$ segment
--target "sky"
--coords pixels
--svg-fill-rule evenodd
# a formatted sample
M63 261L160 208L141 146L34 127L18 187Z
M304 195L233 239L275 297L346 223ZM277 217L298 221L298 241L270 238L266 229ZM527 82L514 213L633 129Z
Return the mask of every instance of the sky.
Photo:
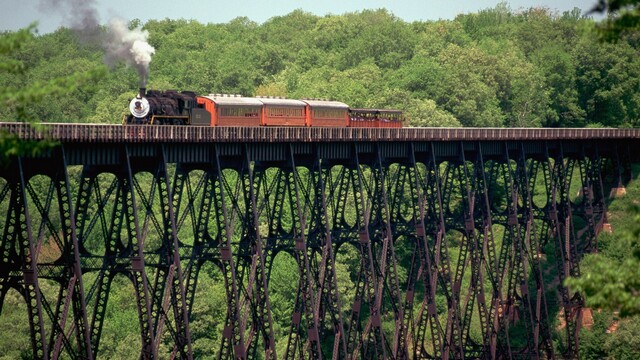
M27 26L37 20L39 33L51 32L62 26L70 27L69 11L71 4L84 3L96 10L101 24L107 24L111 18L117 17L125 20L140 19L143 23L151 19L161 20L167 18L196 20L202 23L226 23L237 17L246 17L258 23L262 23L273 17L285 15L297 9L320 16L331 14L336 15L368 9L376 9L385 8L393 14L407 22L446 19L453 19L457 14L472 13L495 6L501 1L497 0L315 0L226 0L222 1L210 0L135 0L0 0L0 31L9 30L13 31ZM545 7L560 13L579 7L584 13L594 6L597 0L511 0L506 2L513 11L537 7Z

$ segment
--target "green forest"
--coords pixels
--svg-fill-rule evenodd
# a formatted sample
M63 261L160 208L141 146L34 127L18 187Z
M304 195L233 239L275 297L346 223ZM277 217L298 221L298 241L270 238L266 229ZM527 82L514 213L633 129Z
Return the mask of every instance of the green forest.
M600 41L592 19L581 9L560 13L542 7L514 11L504 2L494 8L458 16L453 20L406 22L383 9L318 17L299 9L287 15L272 18L260 25L242 16L224 24L202 24L196 21L168 19L130 22L130 28L142 26L149 34L149 43L155 48L147 88L154 89L190 90L200 94L221 93L281 96L291 98L328 98L344 102L352 107L391 108L404 110L410 126L527 127L631 127L640 125L640 58L638 54L639 34L626 34L614 43ZM0 84L6 89L46 83L50 80L103 68L104 53L102 47L67 28L61 28L53 33L31 36L10 54L0 59L21 62L19 72L0 72ZM43 101L26 106L26 115L38 121L49 122L119 123L130 98L137 93L139 81L134 69L117 63L95 83L75 88L65 96L44 96ZM0 121L15 121L15 109L10 106L0 109Z
M458 16L452 20L406 22L383 9L319 17L301 10L259 24L241 16L225 24L202 24L196 21L171 19L129 22L130 28L140 27L149 32L149 42L155 49L146 88L188 90L201 94L220 93L281 96L291 98L330 98L357 107L403 109L409 126L461 127L640 127L640 33L624 33L612 42L602 41L595 22L581 9L560 13L544 8L512 10L505 2L493 8ZM89 41L67 27L41 35L34 30L0 33L0 100L0 121L61 122L119 124L140 84L136 70L123 64L104 65L104 51L100 43ZM608 298L594 297L593 327L581 330L581 359L636 359L640 353L639 305L631 299L631 311L619 313ZM112 285L100 347L100 358L126 359L140 357L140 340L133 284L123 276L116 276ZM225 293L221 270L209 264L202 270L190 323L195 357L208 357L219 348L225 315ZM600 240L601 254L587 256L582 270L612 277L634 278L637 272L612 274L603 270L602 266L615 270L637 265L639 257L636 223L624 213L637 204L638 183L629 186L626 200L611 204L611 221L617 233L633 233L620 242L615 235L604 235ZM283 354L298 280L295 260L290 255L276 257L270 280L274 331L278 337L277 350ZM0 359L31 358L27 307L19 293L11 289L6 296L0 319ZM336 255L336 268L343 303L354 302L355 249L349 247ZM55 284L41 282L43 294L55 294ZM406 263L398 266L400 281L406 282ZM56 248L44 247L44 256L56 257ZM95 280L95 273L82 280L91 285ZM169 356L169 345L161 344L162 353ZM559 337L557 319L551 319ZM446 307L443 297L437 306Z

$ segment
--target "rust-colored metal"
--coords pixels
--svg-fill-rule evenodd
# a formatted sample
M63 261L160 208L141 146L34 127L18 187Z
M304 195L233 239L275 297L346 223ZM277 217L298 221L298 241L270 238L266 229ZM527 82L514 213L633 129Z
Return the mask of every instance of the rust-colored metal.
M0 235L0 310L7 305L4 297L11 288L25 297L33 358L95 358L101 356L100 343L115 277L129 280L135 294L131 302L138 310L140 358L194 358L193 311L203 277L223 283L226 308L208 326L220 329L219 341L206 355L222 358L364 358L383 359L551 357L578 355L582 299L562 284L565 277L580 275L579 261L584 252L597 251L597 235L606 222L606 187L621 187L629 178L630 165L640 153L637 130L597 129L390 129L146 127L51 124L37 131L22 124L0 124L1 128L35 141L46 131L60 142L57 148L36 156L10 158L0 174ZM284 319L274 310L272 270L278 253L290 254L297 277L291 318ZM566 354L557 354L551 320L564 315ZM346 253L354 255L349 274L340 273L347 267L335 260ZM61 255L54 260L42 256L42 248L55 245ZM40 290L44 280L58 290L55 296ZM78 178L67 175L71 165L82 165ZM543 271L556 274L553 284L544 283ZM541 260L547 251L557 260L553 265ZM554 284L559 287L557 297L546 291ZM219 269L220 277L210 277L211 268ZM102 254L94 249L99 240ZM90 287L82 281L91 277Z
M103 125L93 124L43 124L36 129L25 123L0 123L0 129L15 134L24 139L38 140L47 137L66 142L107 142L177 142L181 143L244 142L331 142L370 141L517 141L623 139L640 139L640 129L587 128L339 128L309 127L225 127L190 126Z

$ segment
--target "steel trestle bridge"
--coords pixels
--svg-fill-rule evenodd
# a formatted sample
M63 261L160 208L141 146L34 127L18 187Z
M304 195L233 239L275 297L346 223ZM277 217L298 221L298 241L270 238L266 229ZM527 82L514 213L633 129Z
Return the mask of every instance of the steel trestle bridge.
M19 292L25 300L34 358L100 358L100 343L111 286L116 275L130 279L138 312L140 358L194 358L190 320L200 278L206 265L218 268L224 285L226 303L220 345L209 353L223 359L329 358L341 359L540 358L577 357L584 299L563 285L564 278L580 275L579 260L583 254L597 250L597 233L609 228L606 209L608 199L631 178L631 164L639 159L640 130L626 129L426 129L230 128L49 124L35 129L20 123L0 123L0 128L27 140L55 139L58 145L37 155L13 157L0 164L0 313L9 289ZM270 277L277 254L293 257L297 271L295 303L287 322L286 339L277 339ZM341 274L335 257L349 247L356 256L351 274ZM343 277L351 277L352 289L339 286ZM345 302L344 290L353 293L352 300ZM57 291L41 291L44 282ZM560 354L552 341L560 341Z

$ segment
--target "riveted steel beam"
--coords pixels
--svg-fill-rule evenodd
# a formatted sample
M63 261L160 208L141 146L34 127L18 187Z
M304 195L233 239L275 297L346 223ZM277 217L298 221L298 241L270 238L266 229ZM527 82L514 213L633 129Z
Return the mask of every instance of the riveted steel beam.
M128 128L126 142L99 142L83 150L79 143L65 143L61 148L38 156L12 159L0 175L1 243L0 310L6 308L5 295L13 288L25 297L34 358L92 358L98 355L115 277L122 276L131 280L138 317L141 358L194 357L192 322L196 320L202 277L222 283L225 308L220 319L213 320L222 331L211 354L223 359L276 358L276 343L284 358L488 358L509 357L554 358L553 332L566 331L563 356L578 355L582 299L563 285L564 278L581 274L578 263L584 252L597 251L597 236L606 220L607 187L627 182L636 147L627 138L615 140L546 139L489 138L485 130L469 140L470 132L440 133L445 139L392 139L423 132L355 131L350 141L342 130L326 141L295 140L306 131L272 130L283 139L269 140L271 130L216 130L216 136L258 136L255 141L199 141L178 144L166 140L168 128L152 130ZM275 258L284 252L293 258L297 278L291 319L271 311ZM350 253L353 274L343 274L340 253ZM54 243L60 258L47 259L42 251ZM549 326L553 318L561 316L566 324L562 331ZM43 282L55 284L55 296L41 291ZM73 163L83 165L77 177L67 175ZM171 136L201 136L178 129ZM543 281L548 273L556 278L551 284ZM221 276L206 274L216 268Z

